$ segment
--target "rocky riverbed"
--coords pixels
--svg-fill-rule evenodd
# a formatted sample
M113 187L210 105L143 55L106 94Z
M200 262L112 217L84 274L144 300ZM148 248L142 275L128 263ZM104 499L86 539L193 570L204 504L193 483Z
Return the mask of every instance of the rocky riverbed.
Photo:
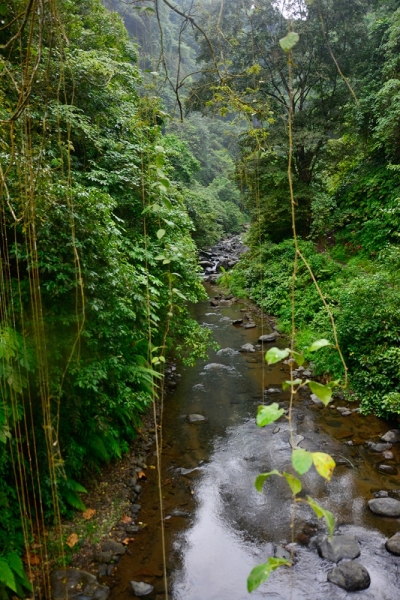
M357 405L346 402L341 394L325 409L317 398L304 389L293 408L293 445L307 450L329 452L337 464L331 483L324 482L312 469L304 478L304 490L336 516L335 536L329 541L324 525L304 503L297 506L293 541L291 526L292 500L281 480L265 484L262 495L254 490L254 478L261 471L290 469L291 443L286 415L273 425L259 430L254 423L258 404L277 402L287 413L289 396L280 387L288 375L288 364L266 366L262 356L270 346L287 344L273 318L262 314L258 308L208 285L210 299L192 309L198 321L212 330L221 348L191 369L178 369L174 364L168 365L162 475L170 598L174 600L242 600L248 596L244 586L250 569L270 556L295 558L292 569L280 568L265 585L251 595L254 600L270 597L287 600L289 589L293 600L338 600L360 597L364 600L391 600L398 595L400 554L400 482L396 473L400 452L400 430L380 419L360 416ZM71 564L95 575L95 580L71 571L70 595L105 600L111 590L112 600L130 600L144 596L164 600L156 462L153 425L150 416L129 456L106 471L86 504L97 511L93 518L107 519L107 504L115 492L120 499L118 516L97 540L82 537L82 544ZM231 242L232 254L220 246L222 260L230 259L243 242L238 238ZM309 379L313 373L306 367L299 367L295 376ZM63 590L58 582L56 600L62 600ZM214 279L217 274L205 272L205 277Z

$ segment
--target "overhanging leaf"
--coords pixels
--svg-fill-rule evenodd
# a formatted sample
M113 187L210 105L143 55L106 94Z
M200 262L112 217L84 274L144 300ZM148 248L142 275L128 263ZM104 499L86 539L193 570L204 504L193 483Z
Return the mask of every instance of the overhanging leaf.
M294 476L286 472L283 472L283 476L284 476L293 494L294 495L298 494L301 490L302 489L302 485L300 480Z
M258 588L259 586L269 578L270 574L280 566L286 565L290 565L290 562L286 559L281 558L269 557L266 563L257 566L253 569L248 577L247 582L247 586L248 592L251 592Z
M284 391L293 386L293 387L302 383L302 380L298 378L292 381L288 380L282 383L282 388Z
M307 501L315 513L318 518L324 518L326 522L331 539L334 532L335 523L334 519L334 515L329 511L320 506L318 503L309 496L308 495Z
M268 406L262 405L258 407L258 413L256 418L256 422L259 427L263 427L275 421L280 418L280 416L284 413L284 409L281 409L277 403L272 404Z
M320 452L313 452L312 455L312 459L315 467L318 473L323 477L329 481L331 478L336 464L333 458L328 454Z
M312 392L322 401L325 406L327 406L331 400L332 396L332 390L329 386L320 384L314 381L309 381L308 384Z
M281 476L281 475L278 470L274 469L273 471L265 473L262 473L257 476L255 480L255 487L257 491L261 493L262 491L263 486L265 482L270 476L275 475Z
M313 352L318 350L323 347L330 346L332 346L331 342L325 339L321 339L314 342L311 345L308 349L308 351Z
M313 462L313 457L312 453L311 453L306 450L298 448L292 451L292 464L295 470L301 475L305 474L310 469Z
M282 350L278 348L274 347L270 349L269 349L265 355L265 359L268 364L271 365L276 363L284 359L288 356L290 352L289 349L286 349Z
M294 351L292 351L292 356L296 362L298 366L302 366L304 364L305 360L304 356L301 354Z
M288 52L298 43L299 39L299 35L295 32L289 32L285 37L280 39L279 43L282 49L286 52Z
M156 234L158 239L160 239L165 236L166 231L163 229L159 229Z

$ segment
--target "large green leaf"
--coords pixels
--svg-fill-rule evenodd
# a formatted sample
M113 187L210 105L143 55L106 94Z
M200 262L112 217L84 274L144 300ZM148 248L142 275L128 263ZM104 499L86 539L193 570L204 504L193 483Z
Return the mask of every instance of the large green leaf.
M286 559L281 558L269 557L266 563L259 565L253 569L248 577L247 582L247 586L248 592L251 592L258 588L259 586L269 578L270 574L280 566L286 565L290 565L290 561Z
M284 359L288 356L289 356L290 350L288 349L281 350L281 349L274 347L270 349L269 349L265 355L265 359L268 364L271 365L276 363Z
M311 352L317 351L318 350L323 347L330 346L332 346L331 342L325 339L321 339L312 343L310 347L307 349Z
M332 390L329 386L320 384L320 383L313 381L309 381L308 384L312 392L322 401L325 406L327 406L331 400L332 396Z
M305 360L304 356L298 352L292 351L292 356L296 362L298 366L302 366L304 364Z
M277 403L272 404L268 406L262 405L258 407L258 413L256 418L256 422L259 427L263 427L275 421L280 418L280 416L284 413L284 409L281 409Z
M301 475L305 474L310 469L313 462L313 457L312 453L311 453L306 450L298 448L292 451L292 464L295 470Z
M300 385L303 381L303 380L298 378L292 381L288 380L283 382L282 384L282 388L284 391L291 387L293 387L297 385Z

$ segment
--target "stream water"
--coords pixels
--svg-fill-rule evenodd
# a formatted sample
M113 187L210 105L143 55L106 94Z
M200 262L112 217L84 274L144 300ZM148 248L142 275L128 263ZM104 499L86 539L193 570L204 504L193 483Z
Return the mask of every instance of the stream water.
M292 501L285 482L276 477L266 482L262 495L254 489L256 474L274 469L290 469L291 452L287 419L283 416L277 424L260 429L255 425L255 415L263 397L263 388L278 387L288 376L288 368L280 364L269 367L263 362L263 352L239 353L240 346L248 342L255 344L260 334L270 332L266 324L263 328L255 307L250 307L258 326L249 330L231 325L247 305L237 302L223 308L211 308L208 301L193 307L196 319L211 329L222 351L210 352L209 361L199 361L193 369L182 369L181 381L175 392L167 396L163 428L163 487L170 595L171 600L243 600L248 599L311 600L357 598L364 600L393 600L400 597L400 558L389 554L384 547L385 539L399 530L399 520L375 516L368 508L367 502L377 490L396 490L400 487L398 477L385 475L377 470L383 455L368 451L364 441L375 441L390 428L386 422L372 417L365 418L356 413L344 418L335 408L322 408L313 404L307 392L296 401L293 416L295 434L305 437L299 446L311 451L320 450L332 454L339 464L330 483L318 476L313 468L303 479L304 491L334 513L338 532L355 534L361 545L360 561L370 572L372 586L367 590L350 594L327 581L327 573L335 564L319 557L314 539L326 530L306 504L297 503L295 517L296 562L293 569L281 567L256 591L249 595L246 589L246 579L252 568L273 554L277 544L284 546L291 541ZM118 565L118 578L112 592L112 600L132 600L134 596L129 580L145 581L155 585L155 593L147 598L164 599L158 496L155 465L156 456L148 458L140 517L143 527ZM207 420L195 423L188 423L187 414L202 414ZM275 393L273 399L287 406L288 395ZM395 444L393 451L397 463L398 451ZM216 294L208 284L209 295Z

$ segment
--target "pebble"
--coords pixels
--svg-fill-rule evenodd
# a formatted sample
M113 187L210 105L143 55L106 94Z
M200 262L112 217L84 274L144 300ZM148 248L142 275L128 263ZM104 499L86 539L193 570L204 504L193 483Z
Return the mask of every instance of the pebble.
M249 329L254 328L256 327L256 323L248 322L250 323L248 323L244 325L244 329Z
M328 572L328 581L348 591L356 591L365 589L369 587L371 582L369 573L364 566L357 562L353 561L349 561L342 564Z
M398 472L397 468L391 465L381 464L378 466L378 470L383 473L396 475Z
M206 419L207 418L202 415L198 414L189 414L187 417L187 419L189 423L195 423L205 421Z
M278 426L274 428L273 433L274 434L278 433L280 430L280 426L279 428Z
M132 581L130 583L134 592L136 596L144 596L149 594L154 590L154 586L144 582L140 582Z
M393 460L394 458L394 454L389 450L382 452L384 458L387 460Z
M372 499L368 501L368 505L371 511L376 514L381 516L394 517L400 517L400 501L392 498L386 497L388 498L378 498Z
M352 412L351 410L346 410L348 411L345 411L341 413L343 417L344 416L349 416L353 413Z

